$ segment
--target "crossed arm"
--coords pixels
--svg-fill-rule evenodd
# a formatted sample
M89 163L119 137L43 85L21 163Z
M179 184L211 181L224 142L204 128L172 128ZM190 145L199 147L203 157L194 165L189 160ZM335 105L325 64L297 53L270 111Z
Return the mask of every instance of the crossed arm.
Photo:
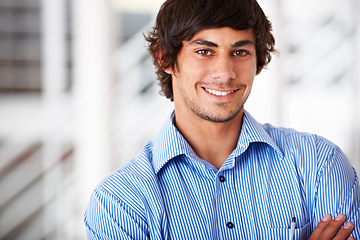
M332 239L339 240L357 240L349 235L354 231L354 223L349 222L344 225L346 219L345 215L340 214L332 220L332 215L326 214L321 220L311 235L307 240L328 240ZM100 236L101 233L97 233L92 229L88 225L87 230L88 239L100 240L103 239L111 239L104 236ZM125 230L119 232L123 239L136 239L128 235ZM143 235L142 238L147 239ZM110 233L114 235L114 232Z
M311 235L308 240L314 240L321 239L325 240L330 239L343 240L347 239L349 240L353 240L356 238L350 237L350 235L354 229L354 224L350 222L347 223L343 226L346 220L346 216L341 214L340 214L333 219L331 215L327 214L322 219L318 224L317 226Z
M317 200L316 207L318 215L328 213L326 209L336 209L336 213L343 213L335 216L335 212L333 217L329 214L327 214L318 222L316 227L309 238L309 240L326 239L332 239L339 240L346 239L353 240L356 238L350 236L351 234L357 238L359 237L360 217L360 189L358 183L357 176L354 170L348 162L344 154L337 148L335 148L332 155L327 161L323 161L318 177L320 178L316 198ZM336 198L338 199L335 201L329 201L329 195L331 199ZM346 219L351 220L345 224ZM330 208L327 206L333 206Z
M346 162L342 160L342 154L337 153L332 156L331 164L323 164L320 172L322 173L316 176L321 180L316 184L310 184L316 189L316 195L309 199L314 199L311 219L312 223L312 233L308 240L322 240L333 239L337 240L348 239L352 240L356 238L360 240L360 190L355 172ZM111 193L107 194L103 192L97 192L90 203L89 210L85 216L85 220L87 227L88 239L148 239L149 230L144 218L139 216L138 213L120 202ZM160 237L162 224L160 224L158 229L154 230ZM342 184L338 184L344 179L347 179ZM325 213L331 213L335 218L333 220L331 215ZM352 221L345 224L346 219ZM336 199L330 202L329 199ZM353 237L349 237L352 233Z

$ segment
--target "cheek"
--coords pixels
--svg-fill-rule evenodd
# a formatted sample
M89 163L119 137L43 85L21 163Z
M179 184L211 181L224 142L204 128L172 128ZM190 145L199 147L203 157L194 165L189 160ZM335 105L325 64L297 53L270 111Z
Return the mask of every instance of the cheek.
M200 61L194 61L190 63L189 69L191 69L192 75L196 78L201 81L206 79L209 74L211 73L214 66L214 65L209 62L204 61L198 62Z
M192 83L195 84L202 81L206 79L206 77L210 72L211 68L209 68L207 64L201 63L200 63L197 61L190 61L186 63L188 64L184 64L181 73L184 79L185 78L188 84Z
M255 60L250 60L252 61L242 62L239 68L239 73L243 75L247 75L248 77L248 78L252 79L259 73L257 69L257 65Z
M252 83L252 82L256 75L256 69L252 70L251 68L241 67L243 68L238 68L236 72L236 77L237 75L238 80L244 83Z

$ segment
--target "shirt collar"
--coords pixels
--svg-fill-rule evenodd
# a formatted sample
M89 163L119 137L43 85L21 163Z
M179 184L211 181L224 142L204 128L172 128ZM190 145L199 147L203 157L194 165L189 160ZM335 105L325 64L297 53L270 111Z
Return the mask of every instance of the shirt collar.
M182 155L186 155L192 158L198 158L191 147L174 125L174 110L169 118L168 118L157 136L153 140L153 155L152 164L156 175L166 163L177 156ZM245 152L249 145L254 142L262 142L267 144L275 150L281 158L283 158L283 154L277 145L265 130L262 125L257 122L247 111L244 111L244 115L241 133L236 147L232 154L236 157Z
M170 160L180 155L186 155L194 158L195 154L190 146L185 139L177 129L174 124L174 110L169 118L168 118L157 136L153 141L153 155L152 164L156 174L157 174L164 165Z
M278 154L281 160L285 157L279 147L272 138L262 125L255 120L251 115L251 114L244 110L244 114L242 128L236 149L234 151L235 156L238 156L244 152L245 152L248 147L251 143L260 142L265 143L272 147Z

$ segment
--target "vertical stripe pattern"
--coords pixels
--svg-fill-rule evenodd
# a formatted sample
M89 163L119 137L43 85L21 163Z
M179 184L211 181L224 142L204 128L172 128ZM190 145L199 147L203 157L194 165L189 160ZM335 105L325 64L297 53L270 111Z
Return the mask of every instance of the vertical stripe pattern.
M157 137L147 143L137 157L102 181L95 189L85 214L85 223L89 239L287 239L292 218L296 217L295 239L307 239L325 213L334 216L340 213L344 214L355 224L354 237L360 240L360 190L356 173L340 149L329 141L316 135L300 133L291 129L277 128L269 124L261 125L245 110L241 133L236 148L219 170L198 157L172 123L173 114L167 121Z

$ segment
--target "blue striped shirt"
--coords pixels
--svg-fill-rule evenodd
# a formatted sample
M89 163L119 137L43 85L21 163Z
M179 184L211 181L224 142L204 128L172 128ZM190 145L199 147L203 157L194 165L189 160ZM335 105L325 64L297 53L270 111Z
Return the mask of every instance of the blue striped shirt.
M354 237L360 240L360 189L355 171L339 148L327 140L315 135L299 133L291 129L277 128L269 124L261 125L245 110L242 127L237 146L219 170L197 156L189 145L173 124L173 114L167 121L157 137L147 143L137 157L102 181L94 191L85 214L85 221L88 239L246 239L287 239L292 218L296 217L295 239L307 239L325 213L334 216L340 213L345 214L349 220L355 224Z

